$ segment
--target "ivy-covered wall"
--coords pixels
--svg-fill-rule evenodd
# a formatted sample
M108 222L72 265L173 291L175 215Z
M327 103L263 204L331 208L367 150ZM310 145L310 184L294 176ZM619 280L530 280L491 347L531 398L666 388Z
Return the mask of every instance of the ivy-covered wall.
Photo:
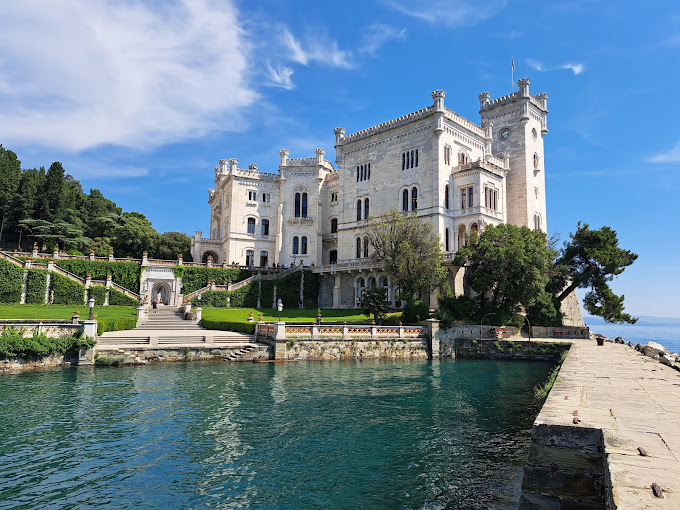
M94 298L96 305L104 305L106 297L107 290L105 286L91 286L88 290L88 294L87 299Z
M119 291L115 289L111 288L109 295L109 305L116 306L138 306L139 302L135 299L130 297Z
M20 303L23 285L23 269L5 260L0 259L0 302L5 303Z
M233 283L246 279L252 275L251 271L239 269L217 268L189 267L179 266L173 268L174 274L182 279L182 293L186 295L199 289L206 287L210 281L214 280L217 285L225 285L230 281Z
M47 278L48 274L47 270L41 269L27 269L28 272L26 282L26 304L44 304L46 294Z
M50 291L54 293L54 304L78 304L82 305L84 302L84 286L57 273L52 273L50 281Z
M131 262L110 262L71 259L54 261L56 265L84 279L89 274L95 280L106 280L108 274L112 274L112 281L117 284L131 291L135 292L139 292L141 274L144 268L139 264Z

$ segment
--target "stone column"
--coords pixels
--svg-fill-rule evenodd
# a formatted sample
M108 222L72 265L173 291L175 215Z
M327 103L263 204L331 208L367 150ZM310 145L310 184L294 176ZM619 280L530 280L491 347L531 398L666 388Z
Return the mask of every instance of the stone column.
M178 266L182 266L183 264L183 256L180 252L180 254L178 254L177 263Z
M93 251L90 251L88 259L91 261L94 261L95 259L95 255Z
M31 257L33 258L37 258L38 256L38 248L37 243L34 243L32 250Z
M428 354L430 359L436 358L440 358L440 335L439 320L435 319L427 319L428 339Z
M58 249L55 248L52 255L52 258L58 260L59 258L59 253Z
M274 339L275 343L274 348L274 355L275 359L286 359L286 337L285 330L286 322L275 322L274 325Z
M144 266L148 266L148 254L147 252L143 252L141 265Z
M146 317L146 307L142 305L137 307L137 322L136 326L139 327L145 321Z
M108 262L114 262L114 254L113 252L109 252L108 257Z
M197 324L200 324L202 316L202 307L198 307L196 308L195 309L195 319Z

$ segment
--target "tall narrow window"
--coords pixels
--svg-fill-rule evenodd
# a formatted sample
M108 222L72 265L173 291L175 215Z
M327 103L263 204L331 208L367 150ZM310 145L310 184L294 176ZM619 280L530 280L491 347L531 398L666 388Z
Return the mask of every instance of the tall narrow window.
M332 218L331 221L331 233L337 233L337 228L338 222L337 218Z
M416 187L413 187L411 191L411 210L416 212L417 208L418 196L418 192Z
M409 207L409 194L408 190L403 190L402 197L402 209L405 213L409 210L408 205Z
M265 219L264 218L261 222L261 234L264 236L268 236L269 234L269 220Z
M363 242L363 255L366 259L369 255L369 242L368 237L364 237Z
M301 239L301 254L306 255L307 253L307 238L306 236L302 236Z
M263 267L267 266L268 264L268 252L266 251L261 251L260 254L260 266Z
M371 167L370 163L368 163L367 168L367 179L371 180L370 179L370 173Z
M307 216L307 206L308 196L306 192L305 192L303 193L302 194L302 210L301 215L302 213L302 218L306 218Z
M411 168L411 160L410 151L407 151L406 154L406 168Z
M448 183L445 187L444 194L444 206L446 210L449 210L450 206L449 201L449 186Z
M294 215L297 219L298 218L300 217L301 209L301 195L298 191L295 195Z
M299 253L299 240L298 236L294 236L293 239L293 254L296 255Z
M415 149L415 163L414 167L418 167L419 153L418 149Z
M356 205L356 219L357 221L361 220L362 207L362 203L361 199L358 199Z
M406 154L404 153L402 153L402 170L405 170L406 166Z
M255 234L255 218L248 218L247 221L247 233L251 234Z
M360 168L358 165L356 168L356 182L359 182L360 178Z
M361 238L357 238L356 241L356 258L361 258Z
M450 251L450 232L449 228L446 228L445 233L445 251L448 252Z
M467 203L467 188L463 187L465 188L461 188L461 209L466 209Z
M473 207L473 187L468 187L467 198L468 196L468 207L471 208Z
M332 264L336 264L337 262L337 250L331 250L329 253L329 263Z
M448 165L450 164L451 148L448 144L444 148L444 162L447 166Z
M366 219L367 220L369 216L369 198L365 198L364 203L364 219Z
M254 250L247 250L246 253L246 266L250 266L254 265Z

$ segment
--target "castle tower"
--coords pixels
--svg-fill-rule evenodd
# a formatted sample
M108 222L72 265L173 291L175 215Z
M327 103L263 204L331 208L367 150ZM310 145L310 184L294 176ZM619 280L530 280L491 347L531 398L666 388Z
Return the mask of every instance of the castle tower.
M519 91L491 101L489 92L479 93L481 122L483 126L492 126L492 152L499 157L509 158L510 170L507 176L507 223L538 229L547 232L543 138L547 132L547 94L543 93L533 96L529 93L530 79L524 78L518 80Z

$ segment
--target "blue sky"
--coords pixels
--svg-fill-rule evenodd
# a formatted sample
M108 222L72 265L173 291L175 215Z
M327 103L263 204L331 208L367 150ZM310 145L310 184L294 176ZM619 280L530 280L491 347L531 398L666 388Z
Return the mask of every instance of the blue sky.
M333 159L334 128L341 125L350 133L430 105L432 89L446 89L446 106L479 124L477 93L488 90L494 98L511 92L511 57L516 61L515 81L524 74L532 80L531 92L548 92L549 113L545 150L549 234L560 232L565 239L580 219L594 227L609 225L618 231L621 245L641 255L614 283L614 291L625 294L627 310L634 314L679 317L680 249L678 214L680 183L680 109L676 96L680 79L680 7L675 0L645 2L462 0L367 0L359 2L188 0L184 1L21 1L4 3L0 45L0 143L18 154L25 169L60 161L88 189L97 187L124 209L143 212L159 231L207 232L209 219L207 196L219 158L237 157L241 168L256 162L260 170L276 172L281 147L291 150L291 157L311 157L319 146Z

